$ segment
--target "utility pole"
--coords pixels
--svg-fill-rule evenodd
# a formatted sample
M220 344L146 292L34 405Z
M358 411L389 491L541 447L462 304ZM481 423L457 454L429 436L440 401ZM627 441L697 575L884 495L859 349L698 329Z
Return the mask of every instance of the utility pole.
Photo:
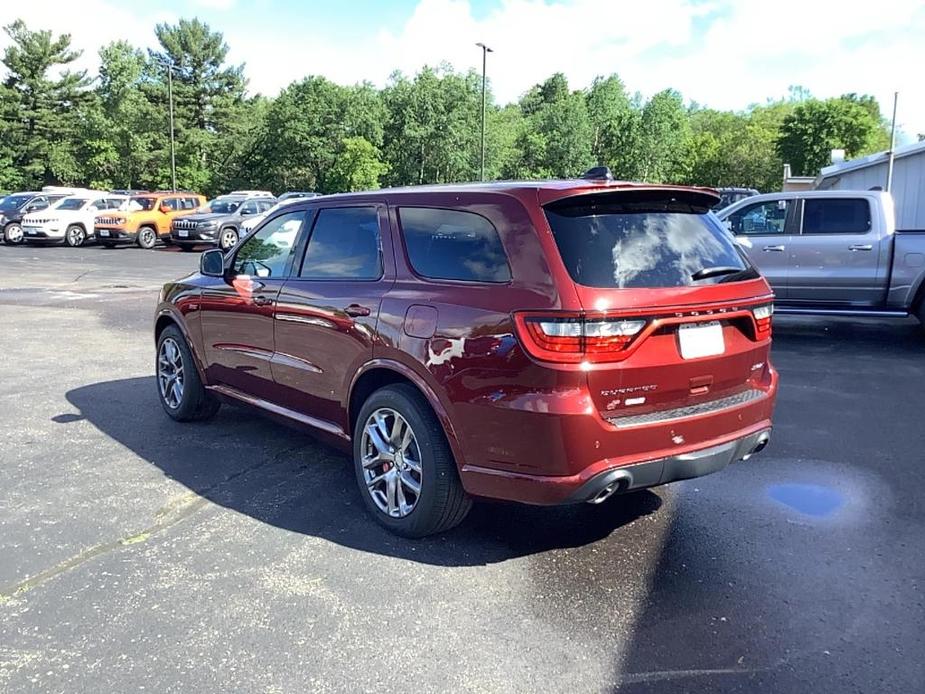
M476 45L482 49L483 58L482 81L482 103L481 126L481 145L480 168L480 180L485 181L485 159L486 115L486 79L487 53L494 51L490 48L480 41Z
M169 120L170 138L171 174L171 189L174 193L177 189L176 176L175 147L174 105L172 89L172 73L173 67L172 63L165 61L156 61L158 64L167 69L168 79Z
M887 175L885 191L890 193L892 184L894 164L895 136L898 96L898 91L894 93L894 100L891 131L890 149L888 158Z

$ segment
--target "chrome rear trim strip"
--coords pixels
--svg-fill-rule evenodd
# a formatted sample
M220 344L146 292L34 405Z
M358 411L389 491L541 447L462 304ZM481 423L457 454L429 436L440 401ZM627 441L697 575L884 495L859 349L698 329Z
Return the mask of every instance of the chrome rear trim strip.
M608 422L620 429L668 422L705 414L710 414L741 406L767 396L764 391L757 389L750 389L736 394L714 400L688 405L675 409L655 411L642 414L607 418Z

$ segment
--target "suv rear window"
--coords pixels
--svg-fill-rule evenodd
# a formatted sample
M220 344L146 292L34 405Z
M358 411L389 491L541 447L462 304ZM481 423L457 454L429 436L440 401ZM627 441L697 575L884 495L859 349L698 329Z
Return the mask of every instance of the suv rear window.
M695 194L688 200L682 197L667 197L663 194L635 193L630 199L624 194L570 198L547 206L545 211L562 259L572 279L578 284L599 288L657 288L685 286L750 279L759 276L737 249L731 237L707 210L712 198Z
M417 274L425 278L497 283L505 283L511 280L511 271L497 231L487 219L475 213L435 208L403 207L398 210L401 227L405 241L411 266Z

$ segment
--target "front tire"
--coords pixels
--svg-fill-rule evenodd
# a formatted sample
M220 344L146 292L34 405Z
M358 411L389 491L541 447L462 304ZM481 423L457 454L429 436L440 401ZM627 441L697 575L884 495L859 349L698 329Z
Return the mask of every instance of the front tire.
M238 232L232 228L226 228L221 231L219 241L219 247L224 251L228 251L238 243L239 237Z
M83 227L75 224L67 227L65 234L65 244L70 247L76 248L82 246L86 241L86 233Z
M174 324L165 328L158 338L155 368L158 397L164 410L172 419L182 422L204 420L213 417L220 408L220 401L205 389L201 380L190 349L181 331Z
M138 231L136 241L138 246L143 249L153 249L157 240L157 233L154 228L145 226L147 227L141 227Z
M462 486L455 461L440 424L426 400L411 385L395 384L376 391L365 402L358 416L353 438L355 472L361 495L367 508L378 523L398 535L415 538L445 531L459 524L467 515L472 503Z
M11 245L18 245L23 243L24 237L21 225L17 223L9 223L4 230L4 242Z

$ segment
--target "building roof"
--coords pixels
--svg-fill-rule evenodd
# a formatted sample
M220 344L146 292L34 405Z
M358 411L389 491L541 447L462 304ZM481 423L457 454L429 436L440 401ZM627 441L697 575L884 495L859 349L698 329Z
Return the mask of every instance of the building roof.
M885 151L872 154L868 156L831 165L821 169L818 180L835 175L839 175L851 171L885 163L888 159L889 152ZM897 159L918 154L925 154L925 140L894 149L894 158Z

